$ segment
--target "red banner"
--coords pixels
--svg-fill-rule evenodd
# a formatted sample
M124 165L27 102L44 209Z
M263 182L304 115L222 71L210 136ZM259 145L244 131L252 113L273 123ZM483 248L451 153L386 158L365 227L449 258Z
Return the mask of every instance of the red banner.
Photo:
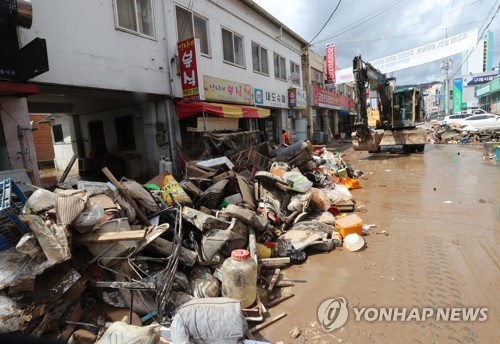
M353 99L349 98L333 92L328 91L316 86L312 85L312 100L313 98L312 107L327 108L341 110L349 111L354 108L354 103Z
M336 66L335 67L336 62L336 58L335 43L331 43L326 45L326 58L327 80L327 84L335 84L336 82L335 76Z
M191 38L179 42L177 47L180 65L181 82L183 98L186 101L196 101L204 99L203 92L203 86L198 69L198 63L200 58L199 49L199 39Z

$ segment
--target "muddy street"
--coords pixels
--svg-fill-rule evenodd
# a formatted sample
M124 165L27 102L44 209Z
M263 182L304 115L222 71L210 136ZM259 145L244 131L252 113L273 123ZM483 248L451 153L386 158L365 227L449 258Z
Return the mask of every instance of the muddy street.
M482 160L482 150L460 145L427 145L425 153L411 154L386 153L371 154L346 150L346 160L366 173L368 180L361 180L361 189L353 191L353 195L360 209L366 209L361 215L365 224L377 224L365 238L367 245L362 251L350 252L341 248L328 254L312 254L304 265L295 265L285 270L285 279L295 281L295 287L289 288L296 296L270 310L272 316L286 311L286 318L262 331L263 338L272 342L297 343L332 343L339 342L362 343L494 343L500 338L499 321L500 298L497 293L500 283L498 248L500 236L500 184L498 180L500 168L499 162ZM430 317L423 321L368 321L364 318L357 322L353 310L355 308L383 307L412 308L487 308L487 321L445 321ZM318 320L317 310L323 300L345 297L349 310L349 316L344 326L330 332L324 332ZM302 332L295 340L288 334L295 326Z

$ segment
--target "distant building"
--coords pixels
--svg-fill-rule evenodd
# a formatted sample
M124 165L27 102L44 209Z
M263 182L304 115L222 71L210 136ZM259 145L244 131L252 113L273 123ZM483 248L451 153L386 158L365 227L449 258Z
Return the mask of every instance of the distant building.
M494 33L488 30L473 49L470 49L462 53L462 60L463 64L462 69L462 74L465 75L472 73L480 73L490 71L492 70L493 49L494 41Z

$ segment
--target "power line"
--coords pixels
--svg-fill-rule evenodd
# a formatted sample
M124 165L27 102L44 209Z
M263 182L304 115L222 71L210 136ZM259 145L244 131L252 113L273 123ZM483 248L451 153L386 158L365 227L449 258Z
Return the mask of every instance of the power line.
M396 0L389 5L378 13L370 17L365 20L354 26L350 27L352 24L346 27L335 33L331 36L315 43L316 44L322 43L331 39L337 36L339 36L354 29L371 20L390 9L402 1L403 0Z
M323 26L319 31L309 42L310 43L320 34L329 22L339 7L340 3L341 5L342 0L339 0L338 4L337 5L333 11L328 19Z
M442 30L443 29L434 29L436 30L425 31L416 33L401 35L388 37L378 38L368 38L356 40L342 41L336 41L336 45L352 43L369 42L386 40L395 39L414 36L425 34L428 34L434 32L438 32ZM483 22L483 18L479 20L452 27L448 27L447 29L455 28L472 24L473 23L478 23Z
M484 34L491 24L498 13L500 9L500 4L499 4L489 23L488 23L479 36L475 46L475 48L482 38ZM469 53L468 53L466 57L461 64L457 69L451 76L451 78L455 76L462 67L468 60L474 49L471 49ZM494 8L493 6L491 13L493 13Z

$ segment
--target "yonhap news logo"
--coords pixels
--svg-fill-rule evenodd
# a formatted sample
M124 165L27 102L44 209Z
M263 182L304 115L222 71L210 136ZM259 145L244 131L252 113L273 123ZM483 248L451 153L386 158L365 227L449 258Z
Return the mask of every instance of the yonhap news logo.
M323 328L326 332L330 332L334 330L343 326L346 322L348 318L348 311L347 304L346 300L342 297L338 297L334 299L328 299L323 302L318 309L318 318Z
M339 297L331 299L327 299L319 306L317 314L320 323L324 331L329 332L333 331L345 325L350 317L354 321L363 321L373 322L377 321L394 322L409 322L414 321L421 322L429 320L451 322L485 322L488 318L488 308L471 308L460 307L434 308L430 307L418 308L384 307L348 307L348 303L344 297Z

